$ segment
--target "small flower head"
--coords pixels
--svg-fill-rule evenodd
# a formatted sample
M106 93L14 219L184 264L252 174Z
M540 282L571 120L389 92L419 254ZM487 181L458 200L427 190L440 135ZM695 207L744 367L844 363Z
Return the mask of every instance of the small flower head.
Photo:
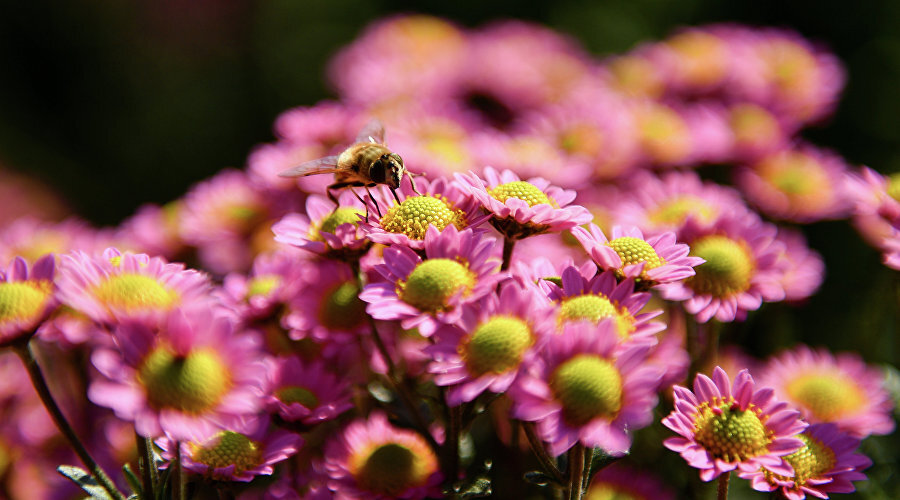
M618 338L613 320L607 319L597 323L581 321L568 323L541 351L541 361L517 380L510 392L513 402L512 414L517 418L528 421L536 421L538 433L549 446L550 453L558 456L579 442L588 447L598 447L611 454L623 454L631 447L629 432L648 425L652 419L652 409L657 401L655 392L660 374L656 368L643 364L648 350L646 345L634 345L624 350L618 349Z
M797 437L805 444L799 450L783 458L792 467L794 474L790 476L784 476L763 469L755 472L741 472L740 477L750 480L753 488L759 491L774 491L779 489L786 500L804 500L807 494L819 498L828 498L828 492L849 493L855 490L852 481L866 480L866 476L860 471L872 465L872 461L867 457L855 452L860 443L859 439L843 433L834 424L813 424Z
M808 246L802 232L783 228L779 228L776 239L783 244L783 251L780 256L778 265L781 269L781 280L785 293L785 300L789 302L803 301L813 295L821 285L825 276L825 266L822 257Z
M326 261L309 267L307 279L311 285L302 288L290 301L288 314L284 321L285 325L290 329L290 336L295 340L309 337L318 342L333 342L368 328L365 310L365 303L359 298L360 290L357 277L353 275L352 269L344 262Z
M324 257L351 262L357 260L371 248L371 241L365 238L359 226L365 213L365 207L349 192L343 192L339 197L339 206L335 207L331 201L321 196L311 195L306 201L306 215L296 214L289 214L272 226L276 241L304 249Z
M328 486L340 499L363 498L382 500L397 498L416 500L432 496L440 496L441 475L436 455L421 436L412 431L393 427L382 412L372 413L367 420L357 420L348 425L339 436L326 443L323 468L329 477Z
M280 358L272 367L269 374L269 394L266 398L266 405L270 412L277 412L282 419L288 422L301 422L307 426L336 418L340 414L353 407L349 385L327 369L323 363L319 362L309 364L303 363L298 357Z
M278 308L290 302L306 287L310 285L310 275L314 272L315 264L303 258L305 255L298 256L298 251L294 249L282 249L274 252L260 254L254 261L250 274L246 276L238 273L230 273L225 277L221 288L216 290L216 294L227 307L237 312L243 320L250 321L264 318L280 312Z
M796 436L807 427L796 410L790 409L786 403L777 401L770 388L756 389L752 378L747 370L742 370L731 384L727 372L716 366L712 379L699 373L694 382L694 392L678 385L674 387L675 410L661 422L680 436L665 439L664 444L669 449L680 453L690 466L699 468L701 480L710 481L723 473L738 469L742 472L753 472L764 468L773 473L788 476L794 475L791 467L782 458L796 451L804 445Z
M584 496L584 500L617 500L621 499L634 500L675 500L675 493L656 477L646 472L626 467L616 463L604 468L592 477L590 486Z
M491 217L491 223L507 239L520 239L533 235L551 231L556 232L571 228L590 221L591 215L584 207L569 204L575 199L575 192L551 186L549 182L541 178L534 178L524 181L509 169L499 172L490 167L484 169L485 182L475 174L461 175L457 174L457 178L489 213Z
M23 336L32 333L48 315L55 304L53 279L55 267L54 254L49 254L36 261L30 271L24 258L18 257L11 261L5 272L0 271L0 345L4 345Z
M632 278L643 287L651 287L659 284L679 281L694 275L694 267L703 263L701 258L687 255L690 250L687 245L676 243L675 234L670 232L645 239L641 231L637 227L625 228L616 225L612 231L612 239L608 239L598 226L591 224L587 230L581 227L572 228L572 233L602 270L614 270L618 279Z
M812 423L829 422L835 424L843 431L860 439L872 434L887 434L894 430L895 424L891 416L893 403L886 389L884 376L879 370L868 367L857 354L843 353L836 356L823 349L814 350L801 345L770 360L759 379L774 389L777 396L795 406L806 420Z

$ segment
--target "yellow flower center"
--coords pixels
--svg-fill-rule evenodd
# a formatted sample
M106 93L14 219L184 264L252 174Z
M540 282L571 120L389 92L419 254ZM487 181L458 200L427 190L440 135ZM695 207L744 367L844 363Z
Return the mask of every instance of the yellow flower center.
M318 225L318 228L312 228L310 237L315 241L324 241L320 232L326 232L334 234L336 229L341 225L348 223L356 226L360 220L359 216L365 213L357 208L347 207L339 207L321 220Z
M831 203L833 196L833 190L827 174L820 162L815 158L801 152L791 152L770 157L759 164L756 168L760 175L770 183L773 187L787 196L791 204L801 210L808 210L826 206Z
M428 226L433 226L440 231L451 225L459 229L465 228L467 222L464 211L454 209L449 202L438 196L423 195L407 198L398 205L394 204L380 221L384 231L404 234L411 239L418 240L424 239Z
M691 215L700 222L704 224L709 224L714 220L717 214L717 210L712 206L699 198L690 196L682 196L667 201L659 205L655 210L648 214L649 221L655 226L679 226Z
M529 324L520 318L509 316L494 316L477 327L473 333L463 341L459 348L459 354L465 361L470 373L474 376L479 376L486 373L500 374L518 367L526 350L533 344L533 338Z
M794 402L810 412L815 419L826 422L833 421L854 413L865 403L865 394L853 380L838 374L817 372L801 375L791 380L786 387L786 391Z
M767 430L764 424L753 409L740 410L735 403L725 402L718 405L720 412L714 412L707 402L703 402L698 408L695 424L695 440L715 458L728 462L740 462L768 452L767 447L771 440L772 432Z
M713 34L698 32L687 32L672 36L666 43L674 52L679 53L681 70L685 79L690 85L704 86L717 83L724 77L727 66L726 52L720 39Z
M634 317L625 310L621 310L603 294L586 294L566 298L561 301L559 318L559 322L586 320L597 322L604 318L613 318L616 325L616 333L623 339L627 339L635 330Z
M439 258L424 260L412 271L406 281L398 283L398 296L404 301L423 311L430 312L435 312L446 309L450 298L461 291L465 295L471 291L475 285L476 275L468 267L454 260Z
M393 496L398 496L408 489L423 485L434 470L435 465L430 456L420 456L423 450L413 450L399 443L386 443L375 448L363 461L355 474L356 480L360 488L372 493Z
M616 367L607 360L595 355L583 354L576 356L558 366L549 379L549 385L556 399L561 403L564 417L567 423L573 426L581 426L598 417L614 417L622 406L623 386L621 375Z
M231 431L223 431L200 446L194 444L191 457L193 461L207 465L211 468L224 468L235 464L235 473L239 474L246 470L254 468L261 464L262 456L262 449L259 443L253 441L244 435Z
M556 203L537 187L526 181L515 181L499 185L494 188L489 190L490 195L502 203L505 203L508 199L513 198L519 199L526 202L530 207L539 204L549 204L555 207L559 207Z
M41 287L38 283L29 281L21 282L0 282L0 324L16 321L36 321L43 312L50 296L50 286Z
M604 136L601 130L595 125L588 123L580 123L570 127L562 132L559 138L559 144L562 149L568 153L582 155L587 157L596 158L600 156L603 152L604 142Z
M622 260L622 267L641 263L645 264L639 279L644 280L648 279L646 272L661 266L665 264L665 260L660 257L652 246L644 240L633 237L622 237L611 240L608 245L619 255ZM619 270L616 273L622 277L625 275Z
M103 282L94 287L93 294L106 306L129 311L156 309L168 310L178 303L179 297L176 291L167 288L161 283L152 277L131 273L124 273L110 276Z
M365 308L365 303L359 299L359 288L354 282L348 281L339 284L323 293L323 297L318 316L321 324L327 328L338 330L351 330L364 323L366 317Z
M687 284L698 294L709 294L715 297L726 297L748 290L754 269L754 261L749 250L743 242L734 240L726 236L712 235L700 239L693 244L691 254L702 258L707 261L695 268L696 275L687 280Z
M689 130L683 119L674 111L664 106L656 106L638 114L639 126L639 139L644 149L655 161L663 163L672 163L682 160L690 151L691 146Z
M281 284L281 277L276 275L261 275L253 278L248 282L246 295L248 298L256 296L267 296L276 288Z
M808 480L818 478L828 472L833 470L836 464L836 457L833 450L808 434L804 433L797 436L805 444L797 451L783 458L794 468L795 475L791 478L782 476L766 471L767 478L775 478L794 481L794 490L799 491L801 486L805 486Z
M662 94L664 85L659 77L653 64L645 58L634 56L623 56L615 59L608 66L613 78L612 83L617 90L628 95L654 98Z
M592 482L591 486L584 498L584 500L647 500L632 495L627 492L622 491L615 486L609 484Z
M138 380L144 387L149 405L156 410L169 408L192 414L200 414L214 407L231 387L231 378L230 371L218 354L212 351L195 350L186 356L178 356L163 347L156 349L146 357L138 371Z
M887 179L888 183L887 184L886 191L889 196L895 200L900 201L900 173L895 173L888 176Z
M780 133L780 129L776 118L767 109L751 104L740 104L731 109L730 116L730 126L739 144L754 143L762 141L776 141Z
M317 396L307 388L299 386L284 386L275 391L276 397L282 402L288 405L294 403L298 403L309 409L313 409L319 406L320 402Z

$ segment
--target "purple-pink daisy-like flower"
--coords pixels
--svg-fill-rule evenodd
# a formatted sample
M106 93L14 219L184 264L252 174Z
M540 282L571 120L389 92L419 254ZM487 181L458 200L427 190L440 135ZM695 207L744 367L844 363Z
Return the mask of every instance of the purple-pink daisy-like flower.
M498 294L490 294L480 301L463 305L460 319L452 325L447 325L438 330L435 335L437 342L425 350L433 359L427 370L434 375L435 385L448 387L447 402L453 407L473 400L485 391L501 393L507 390L523 368L531 364L531 359L554 332L556 325L552 309L534 285L524 286L514 281L509 281Z
M424 438L415 432L392 426L382 412L373 412L367 420L358 419L347 426L339 435L326 443L324 461L320 466L328 477L327 484L334 493L334 499L349 500L364 498L375 500L387 500L397 498L415 500L441 496L440 485L442 478L437 457Z
M540 280L539 285L551 300L559 304L558 321L561 325L568 322L585 320L596 322L609 318L613 319L614 329L621 344L641 343L656 344L655 334L665 329L665 324L649 320L663 313L661 309L645 312L640 312L651 298L648 292L634 292L634 280L627 279L619 283L614 271L607 271L590 278L583 276L576 267L570 267L563 270L561 277L561 285L545 280Z
M779 258L779 266L781 270L781 282L785 292L785 301L794 302L805 300L814 294L822 284L825 276L825 267L823 259L818 253L807 246L806 239L801 231L779 228L776 239L782 243L784 249Z
M58 294L60 301L97 322L107 324L131 319L146 320L160 319L173 309L182 307L186 308L203 307L210 297L211 285L206 275L195 270L185 269L182 264L168 263L163 259L142 254L122 253L114 248L109 248L100 256L91 256L77 250L62 257L57 278Z
M703 263L703 259L688 255L690 250L686 244L676 243L675 233L667 232L646 239L640 229L633 227L614 226L612 230L612 240L608 239L600 228L593 223L586 229L577 226L571 230L573 235L598 265L601 270L614 270L618 279L632 278L643 287L650 287L660 284L683 280L695 274L693 268Z
M429 227L424 239L425 260L414 251L404 245L394 245L384 250L384 263L375 267L387 282L368 284L359 297L369 304L365 310L374 318L380 320L400 320L404 329L418 328L423 336L430 337L439 325L456 323L462 315L461 305L468 302L477 301L493 291L506 274L499 272L498 245L496 240L471 230L457 231L455 227L451 226L442 231Z
M724 473L737 469L741 472L755 472L763 468L772 473L792 477L793 469L783 458L799 449L805 444L796 436L809 425L801 420L798 412L775 398L773 389L767 388L757 389L747 369L739 372L732 385L726 372L721 367L715 367L712 379L702 374L696 375L693 392L682 386L674 386L675 409L661 422L680 436L667 438L663 443L668 449L680 453L690 466L699 468L702 481L709 481Z
M592 167L586 162L572 161L555 143L551 137L533 132L525 133L512 136L501 131L481 131L472 138L472 148L476 158L474 163L478 165L490 165L497 171L510 171L520 178L528 178L539 177L556 186L572 188L585 184L592 175Z
M785 148L794 128L783 122L776 114L762 106L746 102L740 102L730 106L727 110L727 119L733 138L733 149L730 154L733 161L742 162L754 161L760 157Z
M133 321L119 325L114 333L118 350L104 347L94 351L92 361L103 377L95 379L89 387L88 396L96 404L113 409L119 418L134 423L136 432L145 437L161 437L164 433L173 440L191 439L199 435L210 435L234 420L256 412L261 408L266 371L259 340L253 336L236 331L230 317L206 310L174 310L160 328L152 328L144 323Z
M132 248L149 255L160 256L170 260L182 253L186 249L179 233L178 224L181 203L177 201L161 206L150 204L141 205L135 214L124 221L120 227L119 238ZM83 247L78 249L84 251Z
M261 475L272 475L274 471L274 464L283 461L298 452L303 443L303 438L296 434L285 430L270 430L269 417L248 416L206 435L194 435L188 438L164 438L156 441L162 450L161 456L170 462L175 459L175 446L180 443L182 464L185 469L215 480L248 482Z
M401 202L397 203L390 192L384 185L371 190L376 200L375 205L367 198L368 216L360 225L367 238L373 242L384 245L403 245L418 250L424 248L424 239L429 228L433 227L440 231L451 226L460 231L469 228L475 228L489 218L480 214L478 208L478 203L466 189L454 181L449 181L443 178L438 178L433 180L421 179L415 181L420 193L414 191L410 182L404 182L396 191Z
M696 267L694 276L683 281L659 285L657 289L663 298L669 300L684 301L684 308L700 322L706 322L714 317L720 322L742 321L748 311L759 309L763 301L771 302L783 300L786 294L781 281L782 269L779 265L779 259L783 252L783 244L775 238L778 229L749 214L742 217L722 217L712 228L702 228L690 223L682 232L682 237L691 248L691 254L704 259L705 263Z
M322 261L316 265L307 267L306 286L302 287L299 291L289 302L287 315L282 322L290 329L290 337L294 340L310 338L319 343L327 343L352 341L353 336L370 327L366 315L366 305L360 298L360 287L358 279L348 264L336 261Z
M774 389L777 396L799 409L803 417L811 423L829 422L834 423L844 431L855 437L863 438L871 434L881 435L891 433L896 426L892 417L893 402L885 386L885 376L880 370L868 366L856 353L841 353L836 356L824 349L813 350L806 346L800 345L771 358L761 373L760 380Z
M900 219L900 175L894 174L886 176L868 167L863 167L856 171L848 171L846 181L848 196L853 204L852 217L853 225L868 243L875 247L880 247L884 239L891 236L894 231L892 221Z
M284 111L277 117L273 126L275 134L280 140L296 144L312 144L322 146L325 151L332 151L347 144L355 138L363 125L364 118L358 109L352 108L340 102L330 101L323 101L311 107L297 107Z
M579 273L586 279L590 279L597 275L597 266L593 261L582 259L581 265L576 265L575 261L570 257L555 259L549 258L545 255L538 255L530 259L514 259L510 267L510 272L513 278L525 284L535 284L542 280L550 281L562 287L561 277L564 270L570 267L576 268Z
M466 187L471 194L491 216L491 224L507 239L515 240L550 231L557 232L590 222L592 217L589 211L581 206L569 204L575 199L576 191L566 190L551 185L549 181L541 178L532 178L526 181L521 180L519 176L509 170L498 171L487 166L484 170L484 180L473 173L464 175L455 174L457 179Z
M267 410L272 413L277 413L285 422L300 422L306 425L312 425L333 419L353 406L349 384L327 368L323 362L305 363L295 356L277 359L268 372L269 390L265 399Z
M558 456L579 442L587 447L601 448L609 454L622 455L631 447L630 432L648 425L652 420L652 409L657 403L656 390L660 376L659 369L644 363L649 347L645 345L634 345L623 350L619 348L619 339L613 319L606 319L597 323L581 321L566 323L563 328L541 351L541 360L520 376L509 392L513 402L512 414L518 419L537 422L538 435L549 445L550 454Z
M796 222L813 222L821 220L843 218L850 214L850 200L846 192L846 176L847 168L843 160L835 154L807 146L784 150L762 157L755 164L736 170L736 184L745 194L750 202L771 217Z
M250 275L235 273L226 274L221 288L215 290L214 295L221 299L224 305L237 313L242 320L250 322L281 313L278 308L291 302L303 288L311 286L310 276L316 264L298 255L299 250L286 248L278 251L260 254L254 261Z
M339 206L335 207L333 203L325 197L313 195L306 199L306 214L289 214L272 226L276 241L297 247L325 257L352 262L358 259L371 248L371 242L358 227L365 213L365 207L349 192L343 192L338 198Z
M613 500L621 498L631 500L676 500L675 494L665 483L650 473L624 466L619 463L615 463L602 469L592 477L589 488L585 494L585 500Z
M755 490L768 492L779 490L785 500L803 500L808 495L818 498L829 498L827 493L849 493L855 491L852 481L867 480L866 475L860 471L872 465L872 461L864 455L855 452L860 443L859 439L842 432L834 424L813 424L797 437L804 443L803 447L791 454L784 457L785 461L792 466L794 473L790 478L763 469L753 472L741 472L738 476L751 481L751 485Z
M98 246L100 242L96 231L83 221L72 218L56 223L47 222L30 217L22 217L3 227L0 231L0 262L7 263L18 257L23 257L28 263L33 264L39 259L48 254L53 253L58 257L73 250L89 251L100 251L111 245Z
M53 254L49 254L35 261L29 273L28 264L24 258L18 257L12 260L4 272L0 269L0 346L8 344L33 332L48 315L56 304L53 281L55 269L55 258Z

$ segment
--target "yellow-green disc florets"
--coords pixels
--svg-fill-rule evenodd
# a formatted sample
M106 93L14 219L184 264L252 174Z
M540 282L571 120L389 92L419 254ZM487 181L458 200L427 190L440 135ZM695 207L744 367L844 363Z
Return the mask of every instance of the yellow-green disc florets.
M335 233L335 230L341 225L346 223L353 224L355 227L360 221L359 215L364 215L364 212L356 208L350 207L339 207L321 220L311 231L310 237L315 241L323 241L320 232Z
M767 477L775 477L782 480L789 480L794 482L794 488L799 490L800 486L805 485L809 479L818 478L834 469L836 464L836 456L832 449L813 437L805 433L795 436L805 444L797 451L783 458L793 467L795 475L790 478L784 477L765 470Z
M342 330L351 330L365 322L365 303L359 299L359 287L353 282L347 281L336 286L324 293L319 313L319 320L322 325L328 328Z
M468 267L454 260L441 258L424 260L412 271L406 281L398 283L398 296L404 301L423 311L435 312L447 309L449 299L459 292L465 295L474 288L476 276Z
M751 280L754 269L754 259L744 243L721 235L713 235L702 238L691 245L691 254L703 258L706 262L695 268L696 275L687 280L688 285L698 294L709 294L715 297L726 297L743 292L750 288Z
M532 184L526 181L515 181L499 185L489 190L490 195L502 203L505 203L508 199L513 198L519 199L526 202L530 206L534 206L538 204L549 204L558 209L557 203L538 188Z
M900 201L900 173L895 173L888 176L887 181L886 192L892 199Z
M526 350L533 344L533 337L528 323L520 318L509 316L495 316L478 326L459 348L461 357L466 361L466 365L472 376L479 376L488 372L499 374L518 367Z
M656 225L667 226L680 225L690 216L692 216L702 223L707 224L713 221L717 211L709 204L698 198L685 196L673 199L660 205L657 209L648 214L649 220Z
M201 446L195 446L191 457L193 461L207 465L211 468L223 468L234 465L236 475L260 465L262 454L262 450L260 444L250 439L245 435L231 431L223 431Z
M716 459L720 459L726 462L741 462L768 452L767 447L771 441L771 432L767 430L757 413L750 408L742 410L735 404L731 402L725 402L717 406L720 411L714 411L706 402L698 408L695 424L695 440Z
M380 221L384 231L395 233L401 233L414 240L423 240L428 226L433 226L440 231L451 225L461 230L465 228L467 224L465 212L454 208L448 201L439 196L424 195L407 198L401 203L393 205Z
M621 408L623 395L623 383L620 372L610 361L594 355L583 354L576 356L560 365L550 377L549 384L554 395L561 404L566 422L573 426L581 426L598 417L614 418Z
M854 381L838 375L818 372L799 376L791 380L786 386L786 391L794 402L806 409L816 420L827 422L836 420L857 411L865 403L865 396L861 389Z
M298 403L306 408L311 409L318 407L320 403L318 397L311 391L305 387L297 386L285 386L275 390L275 396L283 403L289 405L293 403Z
M608 244L619 256L622 261L622 267L641 263L645 264L639 279L647 280L646 271L657 268L665 264L665 260L658 255L653 247L645 241L639 238L625 236L611 240ZM616 273L621 275L621 270Z
M596 322L606 318L613 318L616 325L616 333L623 339L628 338L635 329L634 317L626 311L620 311L615 304L602 294L586 294L566 298L560 303L559 321L563 323L569 321L587 320Z
M32 282L0 282L0 325L12 321L28 321L37 320L39 315L43 312L49 297L49 286L45 291Z
M215 352L198 350L190 353L186 356L179 356L161 346L147 356L138 370L138 379L145 389L148 404L155 409L174 409L191 414L197 414L210 410L215 407L231 386L230 372L219 356Z
M93 290L94 294L104 305L128 311L156 309L168 310L178 302L179 297L176 291L167 288L161 283L152 277L131 273L125 273L109 276L106 280L95 286Z
M246 297L263 296L267 296L276 288L281 284L281 277L276 275L263 275L252 278L247 285Z
M427 461L423 460L416 456L415 452L398 443L387 443L376 448L365 460L355 475L356 480L360 487L369 492L392 496L400 495L409 488L423 485L430 473Z

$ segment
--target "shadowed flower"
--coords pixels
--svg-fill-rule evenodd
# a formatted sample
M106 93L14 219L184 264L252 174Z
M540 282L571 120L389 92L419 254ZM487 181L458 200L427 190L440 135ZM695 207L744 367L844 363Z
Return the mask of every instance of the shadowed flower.
M391 425L383 413L375 412L366 420L357 420L348 425L340 435L326 443L323 468L328 477L328 486L334 493L334 499L347 500L362 498L381 500L397 498L416 500L428 497L441 497L440 484L442 479L436 455L423 438L413 431L397 428Z
M266 398L268 412L276 413L286 422L301 422L307 425L312 425L335 418L342 413L353 407L349 385L332 372L321 362L306 364L296 357L278 359L269 371L269 393Z
M363 232L358 228L366 210L351 192L343 192L338 198L339 206L335 208L334 203L322 196L312 195L306 200L306 215L290 213L272 226L276 241L294 246L328 258L352 262L358 260L371 246L371 241L365 238Z
M648 345L634 345L623 350L618 349L619 340L613 320L606 319L596 323L582 321L566 323L541 352L541 362L534 364L531 370L522 373L508 393L513 401L512 415L522 420L537 422L538 435L549 445L549 452L557 457L579 442L587 447L597 447L613 455L623 455L631 446L630 432L648 425L652 420L652 409L657 402L656 391L660 375L658 368L644 364L648 350Z
M48 315L56 303L53 283L55 267L55 258L53 254L49 254L36 261L29 272L28 265L24 258L18 257L12 260L4 272L0 270L0 346L7 345L23 336L30 335Z
M799 412L790 408L787 403L776 401L772 388L757 389L748 371L744 369L736 376L733 385L724 369L716 366L712 379L700 373L695 379L693 392L682 386L674 386L675 409L661 422L680 436L666 439L663 443L668 449L680 453L690 466L700 469L700 479L709 481L724 473L737 469L742 472L754 472L763 468L772 473L793 477L793 469L783 458L799 449L805 444L796 436L808 426L800 419Z
M589 487L584 496L584 500L675 500L675 494L670 488L656 477L646 472L626 467L616 463L604 468L593 476Z
M334 261L324 261L308 268L306 279L310 285L304 287L290 300L288 313L283 322L290 330L290 337L295 340L310 338L320 343L342 342L351 340L353 335L370 327L365 314L365 304L359 297L360 292L358 280L349 265Z
M281 313L280 307L289 303L306 287L311 284L310 278L317 264L297 255L298 250L285 248L274 252L261 254L255 258L250 274L231 273L225 276L221 288L217 288L214 294L222 301L224 305L237 313L242 320L249 322Z
M803 447L791 454L784 457L785 461L793 467L794 475L787 477L764 470L752 472L740 472L740 477L750 480L753 488L759 491L779 491L786 500L803 500L808 495L819 498L829 498L827 493L850 493L856 490L851 481L866 480L866 476L860 471L872 465L872 461L867 457L855 452L860 443L858 439L843 433L834 424L813 424L797 437L804 443Z
M836 356L824 349L813 350L802 344L789 351L786 351L771 359L761 373L760 380L774 389L779 398L789 402L797 408L805 419L812 423L826 422L835 423L843 431L860 439L872 434L887 434L893 431L895 424L892 417L893 402L885 387L885 378L880 370L868 366L856 353L841 353Z
M881 246L884 238L891 236L894 230L891 222L900 218L900 174L893 174L886 176L868 167L863 167L856 171L848 171L846 181L847 191L853 205L852 218L853 225L869 244L877 248Z

